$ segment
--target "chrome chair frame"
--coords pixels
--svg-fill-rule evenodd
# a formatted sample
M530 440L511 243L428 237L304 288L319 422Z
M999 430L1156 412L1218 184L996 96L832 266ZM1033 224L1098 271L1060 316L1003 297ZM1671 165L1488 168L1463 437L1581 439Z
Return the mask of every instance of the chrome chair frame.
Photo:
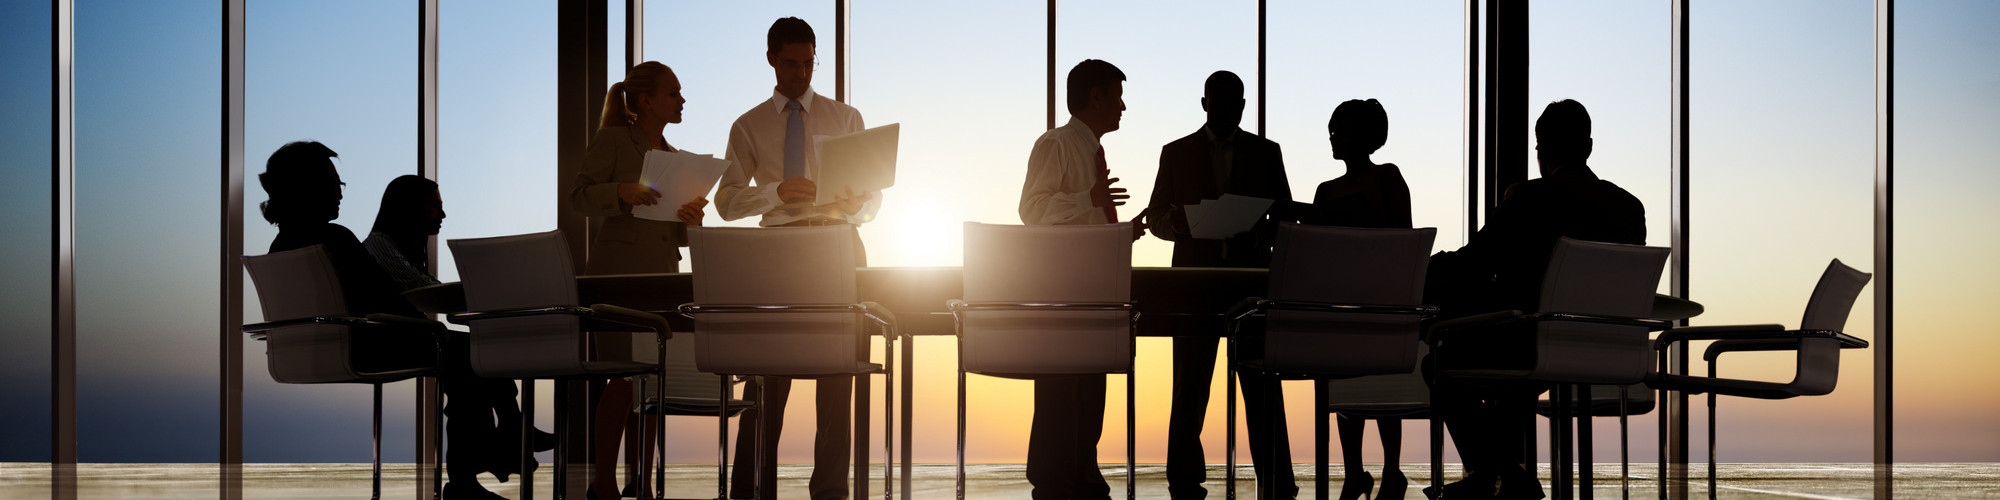
M1136 355L1137 323L1140 315L1134 302L983 302L971 303L954 298L946 303L954 318L954 333L958 358L964 360L964 312L981 311L1122 311L1127 313L1128 327L1128 352ZM1124 373L1126 377L1126 459L1127 470L1126 491L1128 500L1136 498L1136 446L1135 417L1136 407L1135 384L1136 371L1134 359L1128 359ZM965 499L965 458L967 421L966 416L966 372L962 360L957 367L955 499ZM1014 375L986 374L995 377L1034 380L1035 376L1024 374Z
M1242 365L1236 358L1238 336L1242 336L1241 323L1247 318L1274 310L1391 315L1414 315L1424 319L1436 316L1441 310L1434 306L1412 306L1286 301L1249 297L1240 302L1225 315L1229 332L1227 353L1226 404L1226 499L1234 500L1237 468L1236 453L1236 379ZM1328 482L1330 455L1327 443L1330 434L1324 409L1328 407L1326 392L1320 383L1330 379L1352 377L1361 375L1331 376L1323 374L1266 371L1250 365L1251 372L1271 375L1282 380L1315 380L1315 495L1321 500L1328 498L1330 493Z
M826 313L851 312L873 323L883 332L884 342L883 351L884 363L873 370L855 376L877 373L884 375L885 394L884 403L884 500L893 499L895 483L895 414L891 405L897 402L894 381L894 358L891 354L901 334L893 312L873 301L849 304L709 304L687 303L678 307L679 314L692 319L704 314ZM854 498L867 498L867 469L871 466L866 446L869 419L867 408L871 384L858 382L855 387ZM758 425L753 464L760 471L767 457L763 457L764 426ZM729 400L731 374L717 374L721 376L719 400ZM721 424L719 441L726 451L728 435L725 416ZM753 481L753 498L763 498L761 481ZM765 408L764 393L760 391L758 399L751 404L760 411ZM726 483L718 482L718 498L727 498ZM911 396L906 390L900 403L906 408L911 405ZM864 344L869 336L865 328L858 328ZM909 464L904 462L904 475L910 474ZM718 416L727 411L726 404ZM906 342L903 349L911 348Z

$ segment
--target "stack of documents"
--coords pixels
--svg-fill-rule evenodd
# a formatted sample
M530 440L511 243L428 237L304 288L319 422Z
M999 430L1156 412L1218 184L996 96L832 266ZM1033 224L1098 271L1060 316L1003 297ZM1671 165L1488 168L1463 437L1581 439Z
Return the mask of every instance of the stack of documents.
M1225 194L1218 199L1203 201L1197 204L1184 206L1189 229L1195 239L1223 239L1249 231L1262 217L1275 200L1232 194Z
M683 151L672 152L653 150L646 153L643 169L638 182L660 193L657 204L646 206L633 206L632 215L638 218L661 221L677 221L677 211L682 205L707 195L711 191L731 162L708 155L696 154Z

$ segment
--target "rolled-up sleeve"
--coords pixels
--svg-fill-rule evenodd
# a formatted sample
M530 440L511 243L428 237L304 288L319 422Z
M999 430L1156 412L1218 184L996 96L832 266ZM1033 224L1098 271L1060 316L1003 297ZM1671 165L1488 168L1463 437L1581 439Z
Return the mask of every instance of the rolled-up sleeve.
M732 124L725 157L731 161L718 183L715 202L722 219L732 221L751 216L759 216L771 211L783 203L776 194L778 183L751 185L758 164L754 152L754 144L741 123Z

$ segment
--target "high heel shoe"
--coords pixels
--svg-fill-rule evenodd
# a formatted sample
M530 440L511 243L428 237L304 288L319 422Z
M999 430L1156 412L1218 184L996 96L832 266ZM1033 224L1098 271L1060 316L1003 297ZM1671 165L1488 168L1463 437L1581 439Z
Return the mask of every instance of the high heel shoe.
M1399 470L1390 470L1383 473L1380 489L1375 496L1375 500L1402 500L1407 492L1408 487L1407 478Z
M1343 479L1343 483L1339 497L1340 500L1354 500L1368 495L1373 488L1375 478L1364 470L1355 474L1349 474Z

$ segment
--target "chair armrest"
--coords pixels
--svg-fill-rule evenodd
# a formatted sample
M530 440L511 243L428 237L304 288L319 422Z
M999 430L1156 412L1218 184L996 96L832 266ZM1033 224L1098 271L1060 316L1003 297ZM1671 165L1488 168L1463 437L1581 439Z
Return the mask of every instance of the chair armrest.
M1661 331L1671 328L1671 322L1658 319L1595 315L1591 314L1558 312L1545 312L1531 315L1529 319L1539 321L1576 322L1645 327L1652 331Z
M589 309L592 313L587 316L597 320L626 325L643 327L659 334L662 341L671 337L670 325L665 318L652 313L610 304L592 304Z
M1224 315L1225 321L1240 321L1248 317L1265 311L1264 307L1265 299L1258 297L1245 297L1227 310Z
M388 325L439 330L445 329L445 324L428 318L421 318L385 313L371 313L364 318L368 321Z
M973 303L958 299L951 299L946 303L955 320L962 320L961 313L973 311L1122 311L1129 313L1128 321L1136 323L1140 315L1135 302L983 302Z
M864 316L873 321L883 328L885 338L895 339L900 337L897 318L891 310L873 301L860 302L860 311Z
M1516 310L1506 310L1467 316L1439 322L1427 329L1425 333L1425 340L1429 342L1439 340L1448 333L1465 330L1471 327L1496 325L1526 320L1528 316L1523 312Z
M1784 338L1769 336L1785 332L1785 328L1778 324L1752 324L1750 325L1727 325L1673 328L1660 334L1655 341L1656 349L1665 349L1675 342L1698 340L1745 339L1750 338Z
M1755 334L1755 337L1722 339L1711 343L1704 353L1704 361L1713 361L1723 354L1729 352L1792 350L1797 349L1802 340L1814 338L1830 338L1838 341L1842 349L1865 348L1870 344L1866 341L1838 331L1826 330L1794 330Z
M263 340L270 332L291 327L316 324L343 325L357 326L371 324L367 319L343 316L318 316L265 322L243 325L240 330L251 336L252 340Z

